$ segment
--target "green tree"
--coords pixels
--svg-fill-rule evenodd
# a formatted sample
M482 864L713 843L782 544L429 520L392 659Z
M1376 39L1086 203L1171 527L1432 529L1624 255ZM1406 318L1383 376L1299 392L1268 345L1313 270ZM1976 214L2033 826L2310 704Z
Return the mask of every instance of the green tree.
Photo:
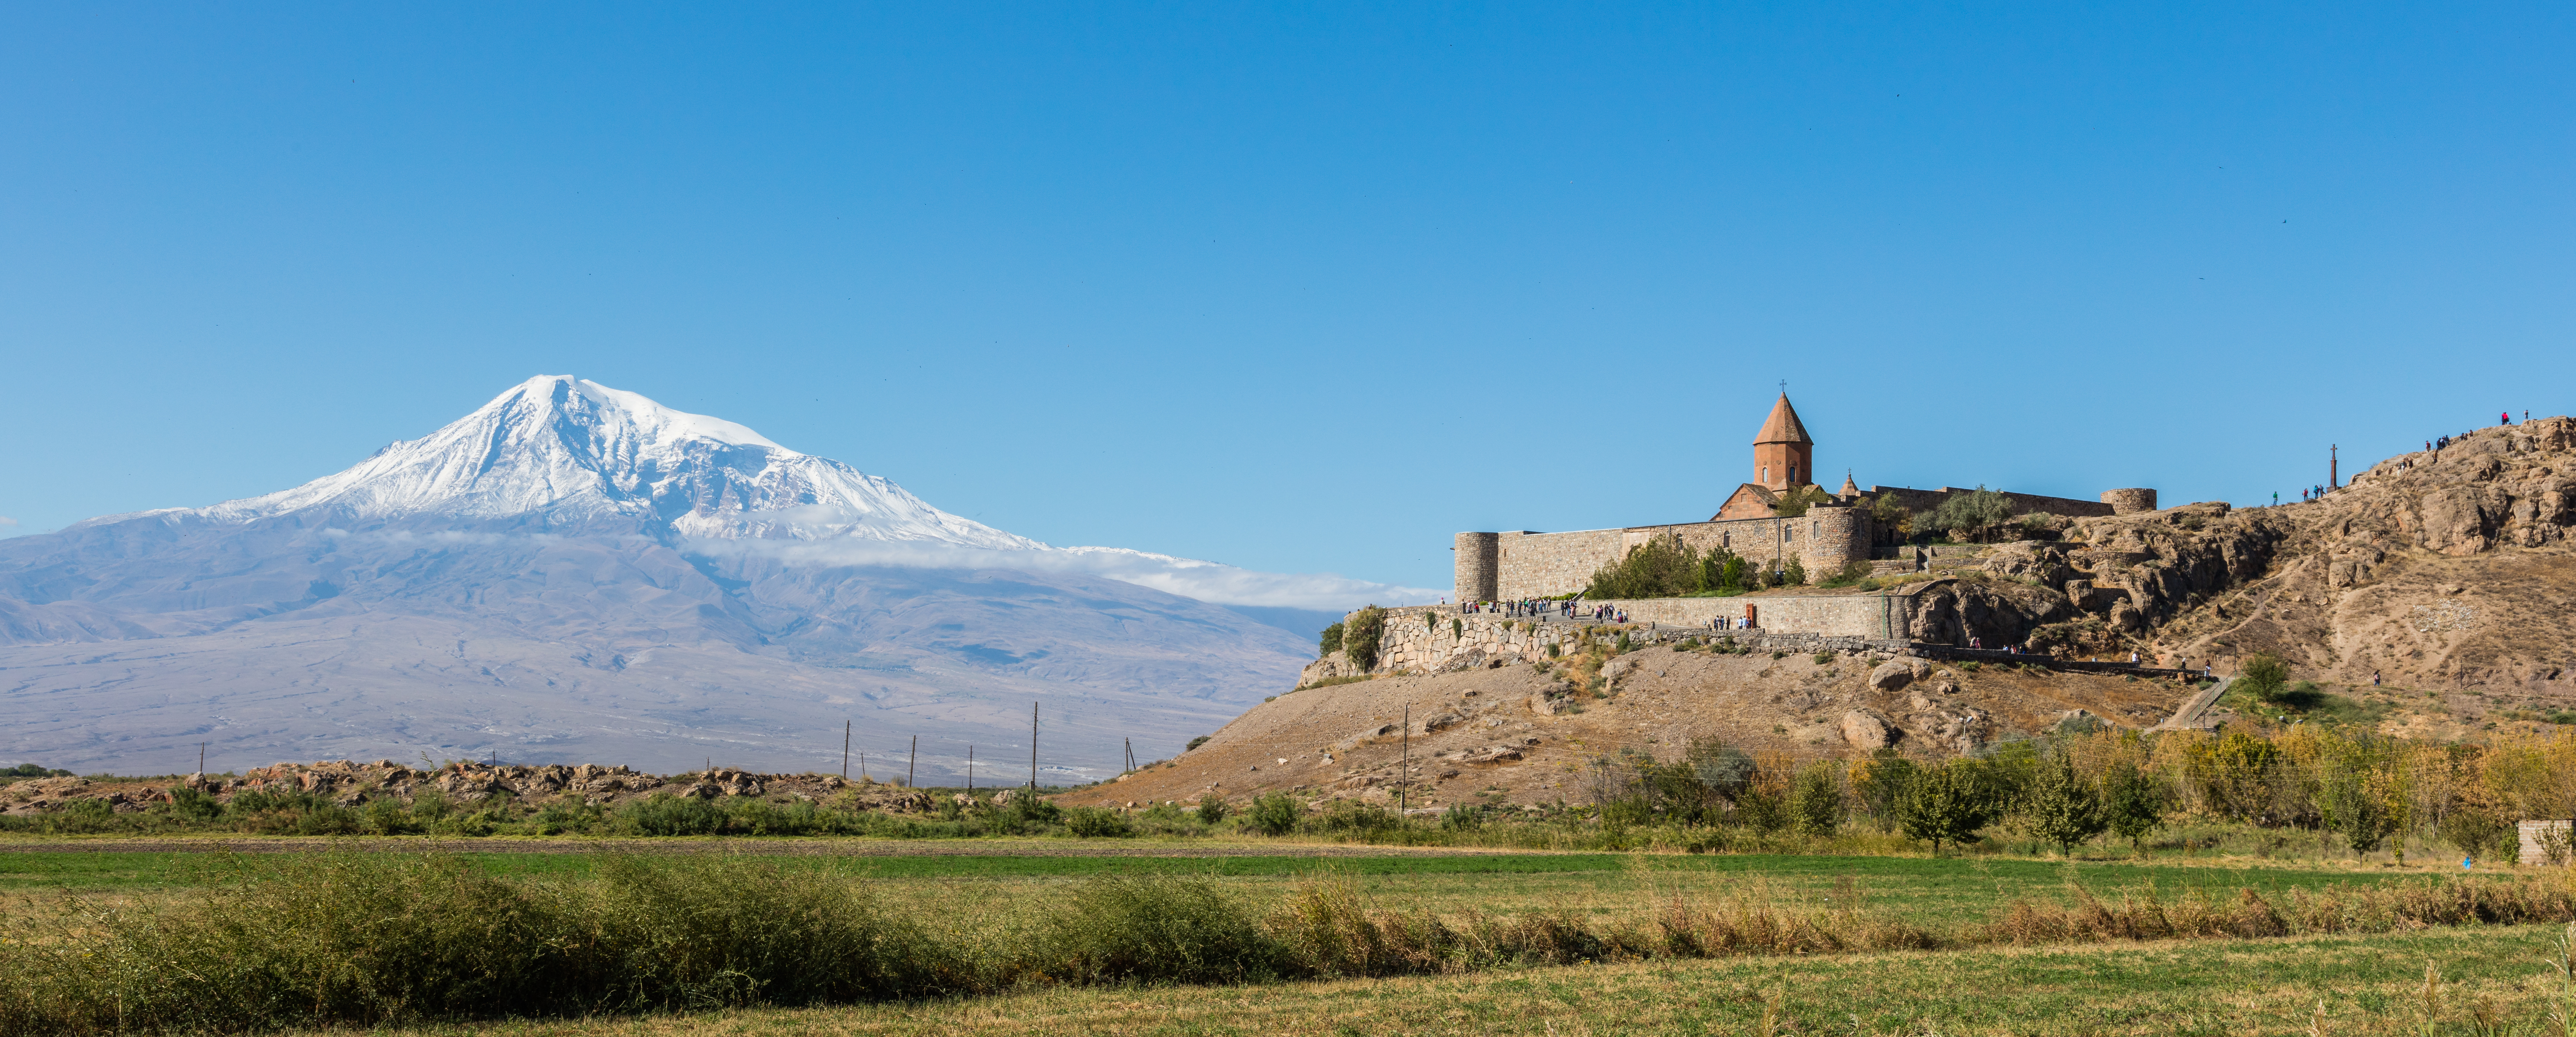
M1800 832L1809 836L1828 837L1837 831L1843 819L1845 807L1840 768L1832 762L1819 761L1801 770L1797 775L1790 809Z
M1919 774L1919 769L1915 763L1902 757L1892 748L1882 748L1856 769L1852 781L1854 792L1862 805L1883 831L1895 822L1898 802Z
M2240 662L2238 681L2258 700L2269 702L2279 700L2287 686L2292 671L2285 661L2270 653L2257 652L2244 657Z
M1372 604L1350 615L1346 620L1342 640L1342 646L1355 668L1363 672L1374 669L1383 635L1386 611Z
M1585 596L1608 599L1631 599L1681 596L1697 589L1703 559L1696 549L1674 537L1654 537L1632 548L1616 562L1606 563L1593 574Z
M2075 771L2071 758L2061 751L2039 765L2025 803L2034 834L2059 846L2063 856L2071 857L2073 846L2101 834L2109 825L2100 791Z
M1748 564L1743 558L1731 555L1723 562L1719 589L1730 591L1741 591L1748 588Z
M1792 586L1807 584L1808 577L1801 561L1797 555L1789 555L1782 570L1782 584Z
M1931 841L1936 858L1943 843L1965 840L1992 821L1992 798L1967 761L1955 760L1920 771L1897 802L1897 822L1910 838Z
M1197 805L1196 810L1197 817L1202 823L1212 826L1224 820L1229 811L1226 801L1221 797L1213 793L1207 793L1202 796Z
M2127 761L2114 762L2107 770L2102 783L2106 821L2111 831L2132 843L2133 853L2142 853L2142 839L2162 826L2165 807L2164 790L2156 780Z
M1344 624L1338 621L1323 629L1319 639L1319 657L1328 655L1342 648Z
M1912 514L1897 497L1893 491L1883 494L1870 503L1870 513L1878 525L1895 533L1900 539L1910 538L1913 533Z
M1974 542L1982 539L1992 531L2005 525L2011 517L2010 499L2002 493L1987 490L1982 484L1975 491L1948 496L1927 514L1917 516L1911 524L1916 531L1950 533L1953 538Z
M1804 516L1813 505L1833 501L1834 495L1820 487L1812 484L1790 488L1779 497L1772 509L1776 517L1790 518Z

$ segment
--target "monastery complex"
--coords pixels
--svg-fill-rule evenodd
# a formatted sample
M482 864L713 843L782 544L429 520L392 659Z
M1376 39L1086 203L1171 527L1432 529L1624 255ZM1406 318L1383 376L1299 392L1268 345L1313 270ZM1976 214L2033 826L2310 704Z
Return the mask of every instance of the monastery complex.
M1808 493L1815 500L1800 517L1781 517L1773 510L1795 491L1815 491L1815 444L1784 392L1754 439L1753 480L1738 485L1708 521L1553 533L1529 531L1458 533L1455 538L1455 600L1465 602L1547 597L1583 590L1597 570L1653 538L1670 537L1704 552L1721 547L1754 562L1781 565L1794 556L1809 574L1828 575L1855 561L1897 557L1901 545L1894 530L1881 528L1867 505L1890 494L1910 512L1930 511L1948 497L1973 491L1945 486L1935 490L1873 486L1863 493L1848 475L1837 494ZM2041 513L2082 517L2155 511L2155 489L2125 488L2106 491L2093 501L2006 492L2014 514Z

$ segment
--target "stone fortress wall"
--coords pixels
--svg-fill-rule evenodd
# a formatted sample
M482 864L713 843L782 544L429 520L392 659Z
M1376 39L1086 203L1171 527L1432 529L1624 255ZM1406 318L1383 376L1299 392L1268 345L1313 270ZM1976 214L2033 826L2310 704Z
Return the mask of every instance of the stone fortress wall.
M1624 633L1636 644L1678 643L1686 638L1729 637L1749 647L1774 650L1868 652L1892 655L1912 654L1902 627L1914 604L1912 594L1735 598L1661 599L1602 603L1628 609L1632 625L1513 619L1486 613L1460 615L1454 607L1426 606L1387 609L1375 673L1448 672L1501 663L1546 661L1550 645L1562 656L1578 653L1591 643L1611 644ZM1713 615L1740 615L1747 603L1758 606L1765 629L1724 631L1652 629L1637 624L1653 622L1703 624ZM1769 625L1793 618L1812 629L1782 630Z
M1458 534L1455 600L1474 601L1548 597L1582 590L1596 571L1653 538L1672 538L1705 553L1721 547L1764 567L1795 557L1812 578L1836 572L1852 561L1869 559L1876 536L1875 523L1859 508L1819 505L1802 517L1729 520L1555 533L1518 532Z

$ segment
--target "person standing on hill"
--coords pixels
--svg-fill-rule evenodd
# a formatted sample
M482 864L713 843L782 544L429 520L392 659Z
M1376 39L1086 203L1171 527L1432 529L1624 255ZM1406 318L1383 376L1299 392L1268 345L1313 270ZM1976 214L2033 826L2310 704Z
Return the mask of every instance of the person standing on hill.
M2512 424L2513 420L2509 411L2500 413L2500 425L2508 426Z

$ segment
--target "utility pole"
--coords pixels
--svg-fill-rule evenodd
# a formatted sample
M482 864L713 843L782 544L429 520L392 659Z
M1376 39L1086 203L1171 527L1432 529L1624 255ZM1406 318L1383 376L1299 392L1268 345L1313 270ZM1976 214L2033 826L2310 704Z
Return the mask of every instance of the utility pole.
M1037 776L1039 703L1033 702L1032 709L1031 766L1029 786L1030 794L1035 796L1037 788Z
M868 775L865 752L861 751L859 755L861 773L863 782L869 780Z
M845 742L843 758L841 769L841 776L846 783L848 773L852 736L852 722L845 720Z
M911 737L911 746L907 768L907 779L905 787L910 788L916 787L915 782L917 771L917 756L918 738L917 734Z
M2330 471L2329 488L2339 488L2339 446L2330 445Z
M201 741L200 748L200 761L197 770L197 774L202 778L205 771L205 760L207 743Z
M1399 799L1399 818L1406 810L1407 796L1409 789L1409 702L1405 707L1402 732L1400 738Z
M975 748L970 742L967 775L967 790L970 796L974 788L974 754Z
M1132 738L1122 738L1125 766L1125 770L1121 773L1133 773L1136 769L1135 761L1132 746Z

